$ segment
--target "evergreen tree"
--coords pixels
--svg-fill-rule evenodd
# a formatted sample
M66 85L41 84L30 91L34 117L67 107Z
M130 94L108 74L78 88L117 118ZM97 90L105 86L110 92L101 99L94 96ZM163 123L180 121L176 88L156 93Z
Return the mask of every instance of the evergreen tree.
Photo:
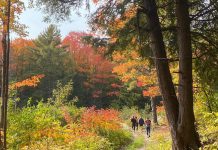
M29 69L27 74L29 75L36 74L44 74L45 76L37 90L34 91L38 92L34 94L30 94L33 96L42 97L46 98L51 96L52 92L52 90L55 86L58 80L63 81L67 81L72 78L74 74L73 67L73 62L71 58L69 57L69 53L64 46L61 45L61 39L60 32L55 25L50 25L44 32L40 34L36 40L34 42L35 46L30 48L31 54L32 54L29 59L30 64Z

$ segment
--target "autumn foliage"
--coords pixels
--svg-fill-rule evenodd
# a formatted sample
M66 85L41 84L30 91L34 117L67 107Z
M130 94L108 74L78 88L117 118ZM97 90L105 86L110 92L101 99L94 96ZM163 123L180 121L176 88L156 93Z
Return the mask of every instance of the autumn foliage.
M136 87L141 88L142 90L142 94L143 96L154 97L160 95L159 87L157 85L157 80L156 73L154 69L149 68L149 64L148 60L143 60L137 52L133 50L134 51L128 52L129 51L119 52L114 52L113 55L113 60L116 64L117 65L113 68L113 72L117 74L120 78L122 82L127 83L134 81L136 82L135 88Z
M108 60L104 57L100 51L102 51L102 47L97 47L97 49L94 49L91 45L84 42L84 37L89 36L93 36L92 34L73 32L72 32L62 41L63 45L67 46L67 49L70 53L72 57L75 62L75 68L78 73L78 74L85 75L87 76L86 80L80 81L82 82L82 86L87 90L89 90L93 92L91 94L92 98L100 98L104 96L104 95L109 96L117 96L119 92L115 89L114 89L107 91L103 90L102 87L106 87L111 84L112 84L112 80L116 77L116 75L112 73L112 70L114 65Z
M90 36L90 34L85 33L71 32L63 41L63 45L64 45L68 46L68 50L72 55L77 65L76 64L76 69L80 72L84 72L92 74L93 77L100 78L104 78L111 77L109 76L111 72L112 66L111 62L105 59L102 55L95 53L95 51L90 44L84 44L83 37L88 36Z
M157 86L151 86L153 87L149 87L147 90L143 90L143 96L154 97L160 95L159 87Z
M9 144L10 148L16 147L22 149L28 148L35 149L42 149L46 147L52 149L86 149L92 147L93 150L98 150L103 148L108 150L111 149L119 149L127 144L131 141L131 136L124 131L121 126L122 119L119 118L119 112L115 110L111 109L102 109L98 110L94 107L82 109L77 108L71 105L66 105L61 107L57 107L52 105L40 103L35 107L28 107L23 109L16 112L11 113L9 118L11 123L9 127ZM116 139L113 138L116 136Z
M90 107L92 108L89 108L82 114L81 121L84 126L87 126L85 127L91 129L95 128L96 129L100 127L101 128L113 130L117 130L121 128L121 126L119 122L120 120L119 116L119 112L115 110L111 109L104 109L96 110L95 107Z
M16 33L20 35L26 35L25 30L26 26L25 25L18 22L19 20L19 15L23 12L25 8L24 3L22 0L12 0L11 3L10 16L11 14L10 19L10 26L12 30ZM0 31L4 30L3 29L3 22L5 22L7 18L7 16L5 14L7 7L7 1L1 1L0 4Z
M40 79L41 79L45 76L42 74L38 75L36 75L31 77L19 82L14 83L10 85L10 89L15 89L26 86L31 87L35 87L40 83Z

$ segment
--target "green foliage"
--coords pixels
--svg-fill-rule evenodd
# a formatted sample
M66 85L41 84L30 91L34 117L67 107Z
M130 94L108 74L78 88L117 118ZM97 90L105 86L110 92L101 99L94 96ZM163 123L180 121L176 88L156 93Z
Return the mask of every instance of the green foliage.
M75 150L108 150L112 150L111 146L111 142L110 144L107 139L97 136L89 136L85 137L79 138L78 139L72 142L66 144L62 143L63 144L57 144L57 142L52 139L42 139L41 141L37 141L33 143L32 142L29 146L25 146L24 148L21 149L37 150L36 149L44 150L45 149L54 149Z
M32 54L27 58L26 58L29 63L30 63L28 67L24 72L26 76L29 76L37 74L44 74L45 76L41 81L39 85L36 90L27 89L27 87L22 93L22 98L30 96L36 98L36 99L45 98L43 99L50 97L55 86L57 81L60 80L61 82L65 82L68 81L73 78L74 74L74 70L72 58L71 60L69 53L64 46L61 45L61 39L60 32L55 25L50 25L44 32L40 34L36 40L34 40L34 46L30 47L29 48L29 52Z
M40 102L37 106L28 106L22 109L19 109L13 112L9 112L9 122L8 135L8 139L9 147L16 148L18 148L23 145L27 145L34 141L40 140L41 137L38 137L35 133L46 128L55 128L59 126L60 124L59 118L62 118L60 110L56 109L55 107L50 105L44 104Z
M101 128L98 130L99 134L100 135L108 139L111 144L111 146L112 146L114 150L119 150L123 147L124 147L130 143L132 142L132 137L130 132L122 130L123 129L119 130L109 130Z
M17 108L17 104L20 100L19 96L18 98L17 95L17 90L9 90L9 94L8 105L8 110L11 111Z
M68 101L68 99L71 94L73 89L73 85L72 81L70 81L66 84L64 85L59 81L58 80L56 87L53 91L52 96L53 97L48 99L48 101L52 104L56 104L54 105L60 106L64 104Z
M146 150L170 150L172 147L171 142L172 144L169 131L164 129L165 130L161 129L156 129L152 131L151 132L151 137L147 140L146 141L146 145L145 143Z
M60 0L37 0L35 1L31 0L31 1L36 3L32 3L39 7L41 7L41 8L46 16L44 16L44 20L46 21L50 21L55 19L55 20L59 22L60 21L68 20L71 14L71 8L76 9L74 8L81 7L82 3L83 0L62 1ZM88 7L88 4L87 5Z
M197 124L198 131L200 135L201 140L205 149L217 149L218 147L218 139L217 141L218 133L218 112L208 112L204 105L201 104L203 103L197 102L196 102L195 106L196 108L195 113Z
M106 138L98 137L100 136L94 137L96 136L92 136L90 137L86 137L76 140L73 142L69 144L70 145L66 147L68 148L69 146L69 149L74 150L72 149L85 150L112 150L111 144Z
M138 114L138 111L136 107L128 108L130 107L123 107L121 110L120 117L124 120L128 120L134 115Z
M116 98L113 102L112 100L111 107L119 109L123 109L121 108L125 106L130 107L137 106L138 102L142 100L143 100L142 94L138 91L128 90L127 87L122 87L124 88L120 89L120 93L119 95L117 100Z
M110 110L100 110L105 113L102 117L110 118L110 114L113 118L113 116L118 119L113 120L114 125L117 125L116 129L110 123L113 121L109 119L101 120L97 116L93 116L94 121L97 123L96 127L92 127L89 129L86 125L91 126L85 123L88 119L90 111L84 119L85 108L77 108L74 104L75 100L67 103L68 98L72 90L72 83L71 81L64 85L60 82L57 83L57 87L53 91L53 96L49 99L48 103L38 102L38 105L31 105L33 100L30 97L26 106L22 108L17 108L11 107L9 114L8 120L9 120L7 136L8 136L8 147L11 149L52 149L56 148L61 149L88 149L95 150L104 149L108 150L117 149L117 150L129 144L132 140L131 133L122 129L118 118L118 114L115 110L111 110L111 115ZM98 111L91 110L97 113Z
M145 109L137 109L137 107L131 107L131 108L124 106L126 107L124 107L120 110L121 114L120 112L120 117L124 120L129 121L132 116L135 115L139 117L146 118L146 117L150 117L150 111L148 111ZM150 105L149 108L150 110Z
M138 136L138 137L134 139L133 143L132 143L125 149L128 150L135 150L140 148L144 146L144 141L145 143L144 138L144 136Z
M204 106L205 104L205 107L200 106L202 107L201 108L205 110L205 111L212 112L217 112L218 110L218 91L214 90L216 89L211 88L211 86L204 84L200 85L203 86L196 92L195 97L196 99L200 101Z
M43 149L47 147L51 149L55 148L72 149L87 149L96 150L103 149L110 150L115 149L119 150L120 148L124 147L130 143L132 139L131 133L122 129L118 130L115 130L103 128L98 128L96 133L100 136L94 134L82 136L78 135L75 135L76 139L66 142L66 136L69 131L68 130L69 121L71 120L74 122L69 126L74 127L70 130L81 130L80 119L80 114L85 110L76 108L76 107L69 104L62 107L58 107L55 105L46 104L41 102L36 106L28 106L22 109L17 110L9 113L8 143L9 149L19 149L23 148L32 149ZM69 111L70 116L66 113Z

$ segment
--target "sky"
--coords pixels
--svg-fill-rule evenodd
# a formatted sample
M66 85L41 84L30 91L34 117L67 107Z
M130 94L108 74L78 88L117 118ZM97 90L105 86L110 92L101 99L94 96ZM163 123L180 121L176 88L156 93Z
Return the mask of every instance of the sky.
M47 23L43 22L43 12L40 11L35 8L27 8L20 16L19 22L28 26L27 31L29 33L27 38L32 39L36 38L36 37L48 27L50 23ZM88 13L89 12L84 9L82 9L80 13L82 14L82 16L78 16L76 13L72 12L71 21L67 21L60 23L54 23L57 25L61 32L62 38L64 38L69 32L74 31L89 31L90 29L87 23L87 17L86 19L85 14L87 15ZM16 38L17 36L14 34L12 34L12 38Z

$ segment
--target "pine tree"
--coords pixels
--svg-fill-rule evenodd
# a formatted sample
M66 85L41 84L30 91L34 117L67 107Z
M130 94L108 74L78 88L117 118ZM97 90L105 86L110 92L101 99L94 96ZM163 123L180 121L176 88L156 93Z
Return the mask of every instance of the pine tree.
M70 79L73 75L73 63L69 56L69 52L66 50L66 46L62 46L61 43L61 39L60 32L55 25L50 25L44 32L40 34L36 40L34 42L35 46L30 48L30 50L32 54L29 61L30 62L31 70L29 70L29 74L44 74L45 78L42 82L41 86L40 87L41 92L36 95L40 95L45 98L51 96L52 90L55 86L55 85L58 79L59 80L65 81Z

